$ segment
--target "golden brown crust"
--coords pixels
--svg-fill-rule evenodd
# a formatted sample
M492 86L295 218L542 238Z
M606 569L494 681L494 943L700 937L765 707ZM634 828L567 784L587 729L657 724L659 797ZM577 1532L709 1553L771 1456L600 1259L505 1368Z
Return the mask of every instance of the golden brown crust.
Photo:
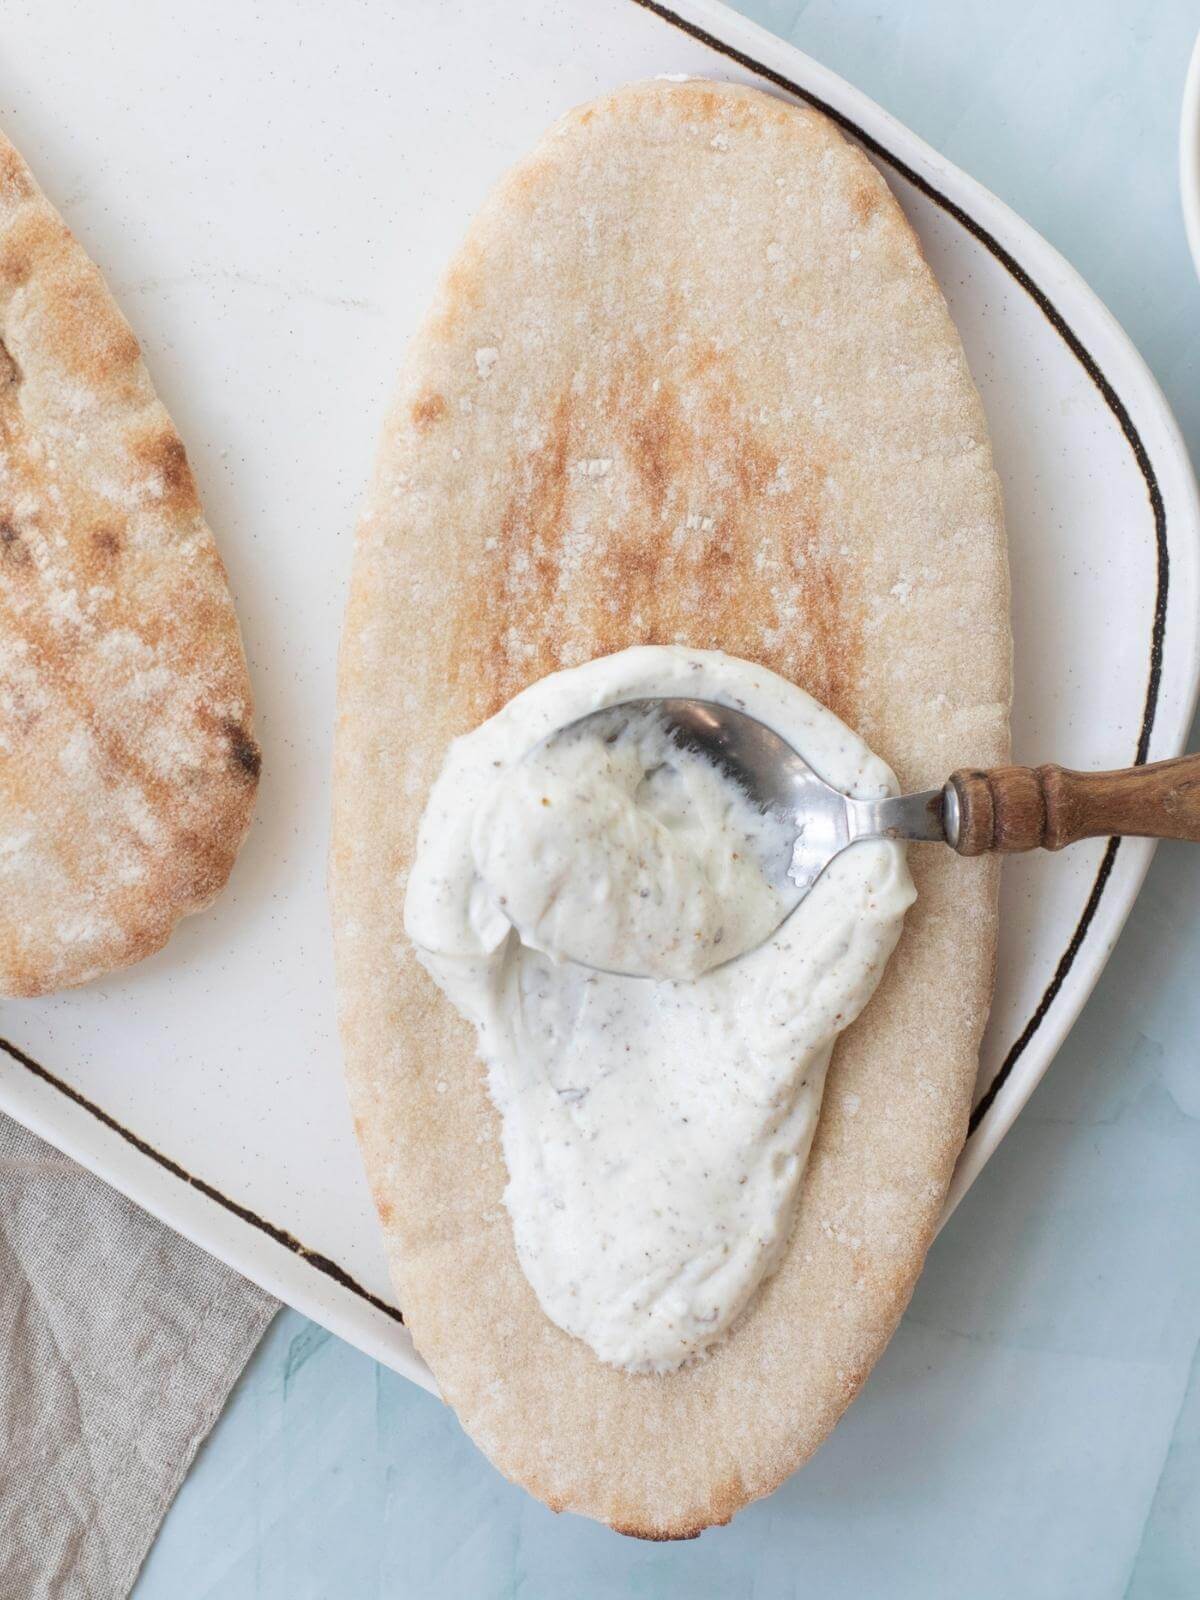
M402 934L403 887L419 814L447 744L543 673L628 645L679 641L758 659L835 707L913 788L939 784L958 763L1003 760L1007 747L1010 648L1003 521L982 410L942 296L884 180L822 117L749 89L695 82L638 84L570 114L503 182L473 226L406 361L359 536L341 663L332 876L342 1022L352 1103L398 1293L416 1342L468 1430L499 1467L545 1500L647 1538L689 1537L773 1488L814 1450L863 1382L906 1305L934 1228L964 1128L991 981L996 913L994 866L913 851L920 898L876 998L836 1050L791 1248L726 1343L705 1362L663 1378L616 1373L547 1320L519 1269L501 1197L506 1177L471 1031L416 964Z
M37 995L139 960L163 945L179 918L209 903L225 882L250 821L259 769L246 664L224 569L202 514L183 444L154 394L138 345L95 267L40 191L17 151L0 135L0 875L0 993Z

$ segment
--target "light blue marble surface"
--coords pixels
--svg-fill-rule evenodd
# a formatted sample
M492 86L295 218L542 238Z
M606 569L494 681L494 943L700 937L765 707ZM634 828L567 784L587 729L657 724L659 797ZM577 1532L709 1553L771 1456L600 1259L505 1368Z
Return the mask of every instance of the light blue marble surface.
M440 1404L291 1312L280 1315L173 1506L136 1591L137 1600L492 1600L583 1600L611 1596L925 1600L1174 1600L1200 1596L1200 851L1165 845L1095 996L1039 1091L933 1251L909 1314L863 1395L815 1462L771 1498L688 1546L644 1546L572 1517L557 1518L496 1475ZM1014 206L1066 254L1107 301L1155 370L1197 454L1200 450L1200 292L1186 253L1176 196L1176 127L1184 70L1200 12L1193 0L891 0L744 0L744 10L846 76Z

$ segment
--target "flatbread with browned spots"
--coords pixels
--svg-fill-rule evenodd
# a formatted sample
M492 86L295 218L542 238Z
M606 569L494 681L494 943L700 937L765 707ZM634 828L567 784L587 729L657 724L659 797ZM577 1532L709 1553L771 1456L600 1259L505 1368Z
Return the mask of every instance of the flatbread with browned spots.
M0 992L28 996L79 983L145 956L163 945L179 918L209 903L225 882L250 820L259 769L246 664L225 573L202 514L183 445L151 385L135 338L94 266L37 186L18 152L0 135L0 884Z
M498 1466L546 1501L648 1537L686 1537L773 1488L817 1446L863 1382L905 1307L932 1235L964 1130L991 984L996 923L996 869L940 851L911 852L920 898L880 990L837 1048L788 1256L711 1358L664 1378L620 1374L549 1322L520 1271L502 1198L506 1177L472 1032L417 964L402 932L403 889L418 817L447 745L540 675L628 645L679 641L759 660L837 709L913 789L941 783L958 764L999 762L1007 756L1010 640L1003 518L982 409L942 295L884 179L823 117L743 87L655 82L626 89L568 115L502 183L472 227L408 356L359 535L342 655L333 855L333 895L343 1029L354 1112L400 1302L417 1344L467 1429Z

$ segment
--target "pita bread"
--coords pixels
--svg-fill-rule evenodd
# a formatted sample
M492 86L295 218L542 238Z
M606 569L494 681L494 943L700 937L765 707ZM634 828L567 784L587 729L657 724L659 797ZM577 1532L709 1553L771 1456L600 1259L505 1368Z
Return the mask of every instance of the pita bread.
M447 745L541 675L632 644L682 642L756 659L802 685L860 731L909 788L939 785L956 766L1005 759L1010 682L1007 570L1000 501L982 409L943 298L883 178L823 117L749 89L695 81L635 85L569 114L500 185L470 230L408 355L360 531L342 652L332 880L343 1032L353 1110L401 1304L417 1345L469 1433L500 1468L546 1502L648 1538L689 1537L772 1489L816 1448L861 1386L909 1301L964 1133L991 984L996 924L996 867L932 849L909 852L920 895L876 998L837 1046L789 1252L721 1347L706 1361L661 1378L612 1371L545 1317L518 1266L502 1195L506 1176L472 1032L416 962L402 932L403 891L419 816Z
M179 918L208 904L223 886L250 821L259 769L245 659L225 573L203 516L183 445L153 390L135 339L94 266L39 189L16 150L0 135L0 879L0 993L32 995L79 983L147 956L165 942Z

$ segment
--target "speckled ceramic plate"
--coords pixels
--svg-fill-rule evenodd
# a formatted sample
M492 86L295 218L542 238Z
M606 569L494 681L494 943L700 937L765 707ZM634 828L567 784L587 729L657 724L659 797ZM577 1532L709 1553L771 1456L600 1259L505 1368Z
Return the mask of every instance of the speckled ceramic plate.
M457 0L273 9L164 0L147 26L114 37L104 10L47 0L6 20L0 91L5 126L108 277L143 339L155 381L184 435L233 580L256 681L265 764L257 822L227 895L148 963L79 992L3 1007L0 1104L198 1242L373 1355L426 1384L393 1299L342 1091L323 880L335 653L355 512L403 342L467 220L496 176L565 108L621 81L669 71L746 80L822 107L877 160L913 221L951 303L989 414L1011 532L1017 665L1016 756L1103 768L1179 751L1197 684L1197 496L1185 450L1160 393L1119 327L1068 265L1014 214L840 79L711 0L660 6L633 0L541 0L493 8ZM1036 1084L1094 984L1141 883L1152 849L1132 840L1006 863L998 991L981 1063L978 1103L951 1202L966 1190Z

